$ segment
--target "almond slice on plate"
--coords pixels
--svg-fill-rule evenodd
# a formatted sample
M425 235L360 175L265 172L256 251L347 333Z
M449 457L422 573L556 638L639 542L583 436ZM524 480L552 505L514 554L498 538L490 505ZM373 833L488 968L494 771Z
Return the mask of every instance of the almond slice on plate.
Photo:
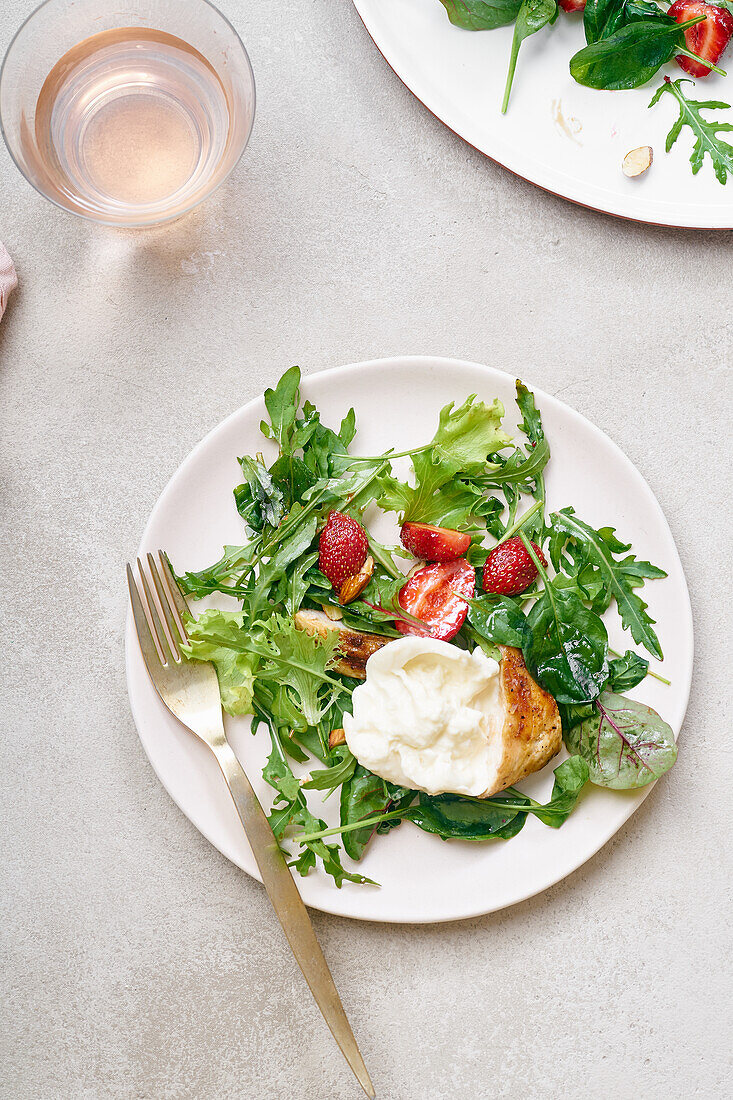
M623 172L627 177L632 178L638 177L642 174L651 166L653 159L653 150L651 146L643 146L632 150L627 153L622 163L622 168Z

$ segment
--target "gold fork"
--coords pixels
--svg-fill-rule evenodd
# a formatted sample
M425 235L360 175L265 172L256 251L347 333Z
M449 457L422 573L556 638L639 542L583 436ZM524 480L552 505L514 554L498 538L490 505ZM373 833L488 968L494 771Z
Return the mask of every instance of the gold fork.
M134 620L142 654L150 677L162 701L178 720L212 750L226 782L261 874L263 883L294 954L318 1005L335 1039L367 1096L374 1099L373 1087L303 901L264 812L246 775L227 740L224 728L216 673L211 662L189 661L181 656L180 645L188 641L184 620L189 608L176 583L166 555L158 550L158 561L148 552L147 560L152 586L138 557L137 563L141 584L138 588L131 566L127 564L127 577Z

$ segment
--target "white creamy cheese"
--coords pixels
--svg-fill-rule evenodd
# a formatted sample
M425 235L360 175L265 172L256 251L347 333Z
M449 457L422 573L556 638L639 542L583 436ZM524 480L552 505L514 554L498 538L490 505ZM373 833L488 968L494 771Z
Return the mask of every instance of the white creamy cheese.
M343 715L347 745L360 763L379 776L396 784L433 794L448 792L477 796L483 794L496 774L504 717L500 694L499 664L477 648L470 654L446 642L415 636L406 636L385 646L368 658L366 681L353 691L353 715Z

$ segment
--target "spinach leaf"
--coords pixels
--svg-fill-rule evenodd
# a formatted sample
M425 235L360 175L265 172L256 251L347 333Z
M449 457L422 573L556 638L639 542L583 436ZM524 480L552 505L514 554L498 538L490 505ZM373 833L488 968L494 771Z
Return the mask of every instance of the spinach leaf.
M511 23L517 16L522 0L440 0L446 10L450 22L456 26L473 31L492 29Z
M635 789L646 785L671 768L677 758L677 750L671 729L652 708L611 692L603 692L595 702L593 715L564 734L569 751L580 754L588 763L590 779L594 784L615 789Z
M589 778L589 768L587 763L581 756L572 755L555 770L553 788L549 802L543 805L532 802L532 813L546 825L557 829L565 822L575 806L580 793Z
M350 779L342 785L340 804L341 824L345 825L386 812L391 802L391 797L384 780L370 772L361 765L357 765ZM374 831L374 825L369 825L362 829L354 830L343 834L343 843L347 854L356 860L360 860Z
M601 619L583 604L574 592L557 588L546 581L544 590L530 610L527 619L531 634L524 648L525 661L533 677L541 683L559 703L571 704L592 701L601 691L608 677L607 650L607 631Z
M502 113L506 113L508 106L519 50L523 41L540 30L557 17L557 5L556 0L524 0L517 15L511 49L509 66L502 105Z
M701 112L708 109L729 109L731 105L723 101L697 101L688 99L682 89L682 83L690 82L683 78L673 81L666 76L650 102L649 107L657 103L664 92L668 92L674 96L679 106L679 115L668 134L665 148L668 153L686 124L696 139L690 159L693 174L697 174L702 166L706 155L710 157L717 180L724 185L729 175L733 176L733 147L717 135L721 132L733 131L733 123L705 119ZM733 2L727 8L733 15Z
M591 44L609 37L622 27L634 22L650 18L658 19L671 24L675 22L672 18L666 15L658 5L647 0L587 0L584 12L584 27L587 44Z
M664 18L650 18L623 26L608 37L585 46L570 59L570 72L574 79L582 85L597 89L620 90L639 87L649 81L663 64L670 60L685 44L684 30L704 20L704 15L677 25Z
M528 813L520 810L510 797L504 805L501 795L491 800L470 799L459 795L445 794L430 796L420 792L418 804L405 811L404 818L411 821L424 831L437 835L444 839L456 838L478 841L490 839L509 839L522 830Z
M238 459L245 479L244 483L234 488L235 503L238 511L252 531L261 532L266 525L277 527L284 514L283 501L283 494L274 481L272 475L261 462L249 456L244 456Z
M521 608L519 601L507 596L492 594L484 594L469 601L468 622L481 637L494 644L519 647L523 649L529 640L530 630L526 617Z
M647 676L649 661L628 649L623 656L609 661L609 674L608 689L613 692L619 693L633 688Z
M585 560L596 570L603 583L602 590L593 602L594 611L603 611L611 599L615 599L624 627L630 631L635 642L644 646L653 656L662 659L662 650L653 626L654 621L647 612L647 604L633 590L643 584L645 580L665 577L667 573L648 562L637 560L633 553L617 561L618 556L630 550L630 544L624 544L617 539L613 528L607 527L596 530L577 517L571 507L552 515L553 537L550 550L555 568L562 566L562 551L565 545L564 539L572 539L581 550Z

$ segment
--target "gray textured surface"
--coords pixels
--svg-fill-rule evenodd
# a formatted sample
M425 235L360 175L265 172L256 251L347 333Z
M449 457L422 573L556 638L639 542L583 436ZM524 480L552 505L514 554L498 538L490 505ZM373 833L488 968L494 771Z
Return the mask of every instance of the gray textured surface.
M9 978L2 1032L5 1065L0 1094L9 1100L93 1100L146 1098L346 1100L359 1095L275 929L264 893L206 843L171 802L147 764L127 709L121 636L125 606L121 572L161 488L195 440L296 360L305 371L394 353L427 352L489 361L562 397L608 431L643 471L667 512L689 579L696 623L696 676L678 765L618 836L589 865L539 898L492 917L432 929L364 925L313 915L381 1099L459 1100L467 1097L718 1098L733 1093L725 999L729 991L731 772L728 667L720 639L727 610L720 556L730 532L726 371L731 366L731 235L646 228L586 212L519 181L461 143L421 108L384 64L347 0L265 5L223 2L250 49L259 89L259 114L247 157L224 191L198 212L169 229L137 235L97 229L60 213L35 195L0 154L0 236L16 259L22 285L0 329L4 646L2 726L3 944ZM0 18L0 47L32 5L28 0L5 0Z

